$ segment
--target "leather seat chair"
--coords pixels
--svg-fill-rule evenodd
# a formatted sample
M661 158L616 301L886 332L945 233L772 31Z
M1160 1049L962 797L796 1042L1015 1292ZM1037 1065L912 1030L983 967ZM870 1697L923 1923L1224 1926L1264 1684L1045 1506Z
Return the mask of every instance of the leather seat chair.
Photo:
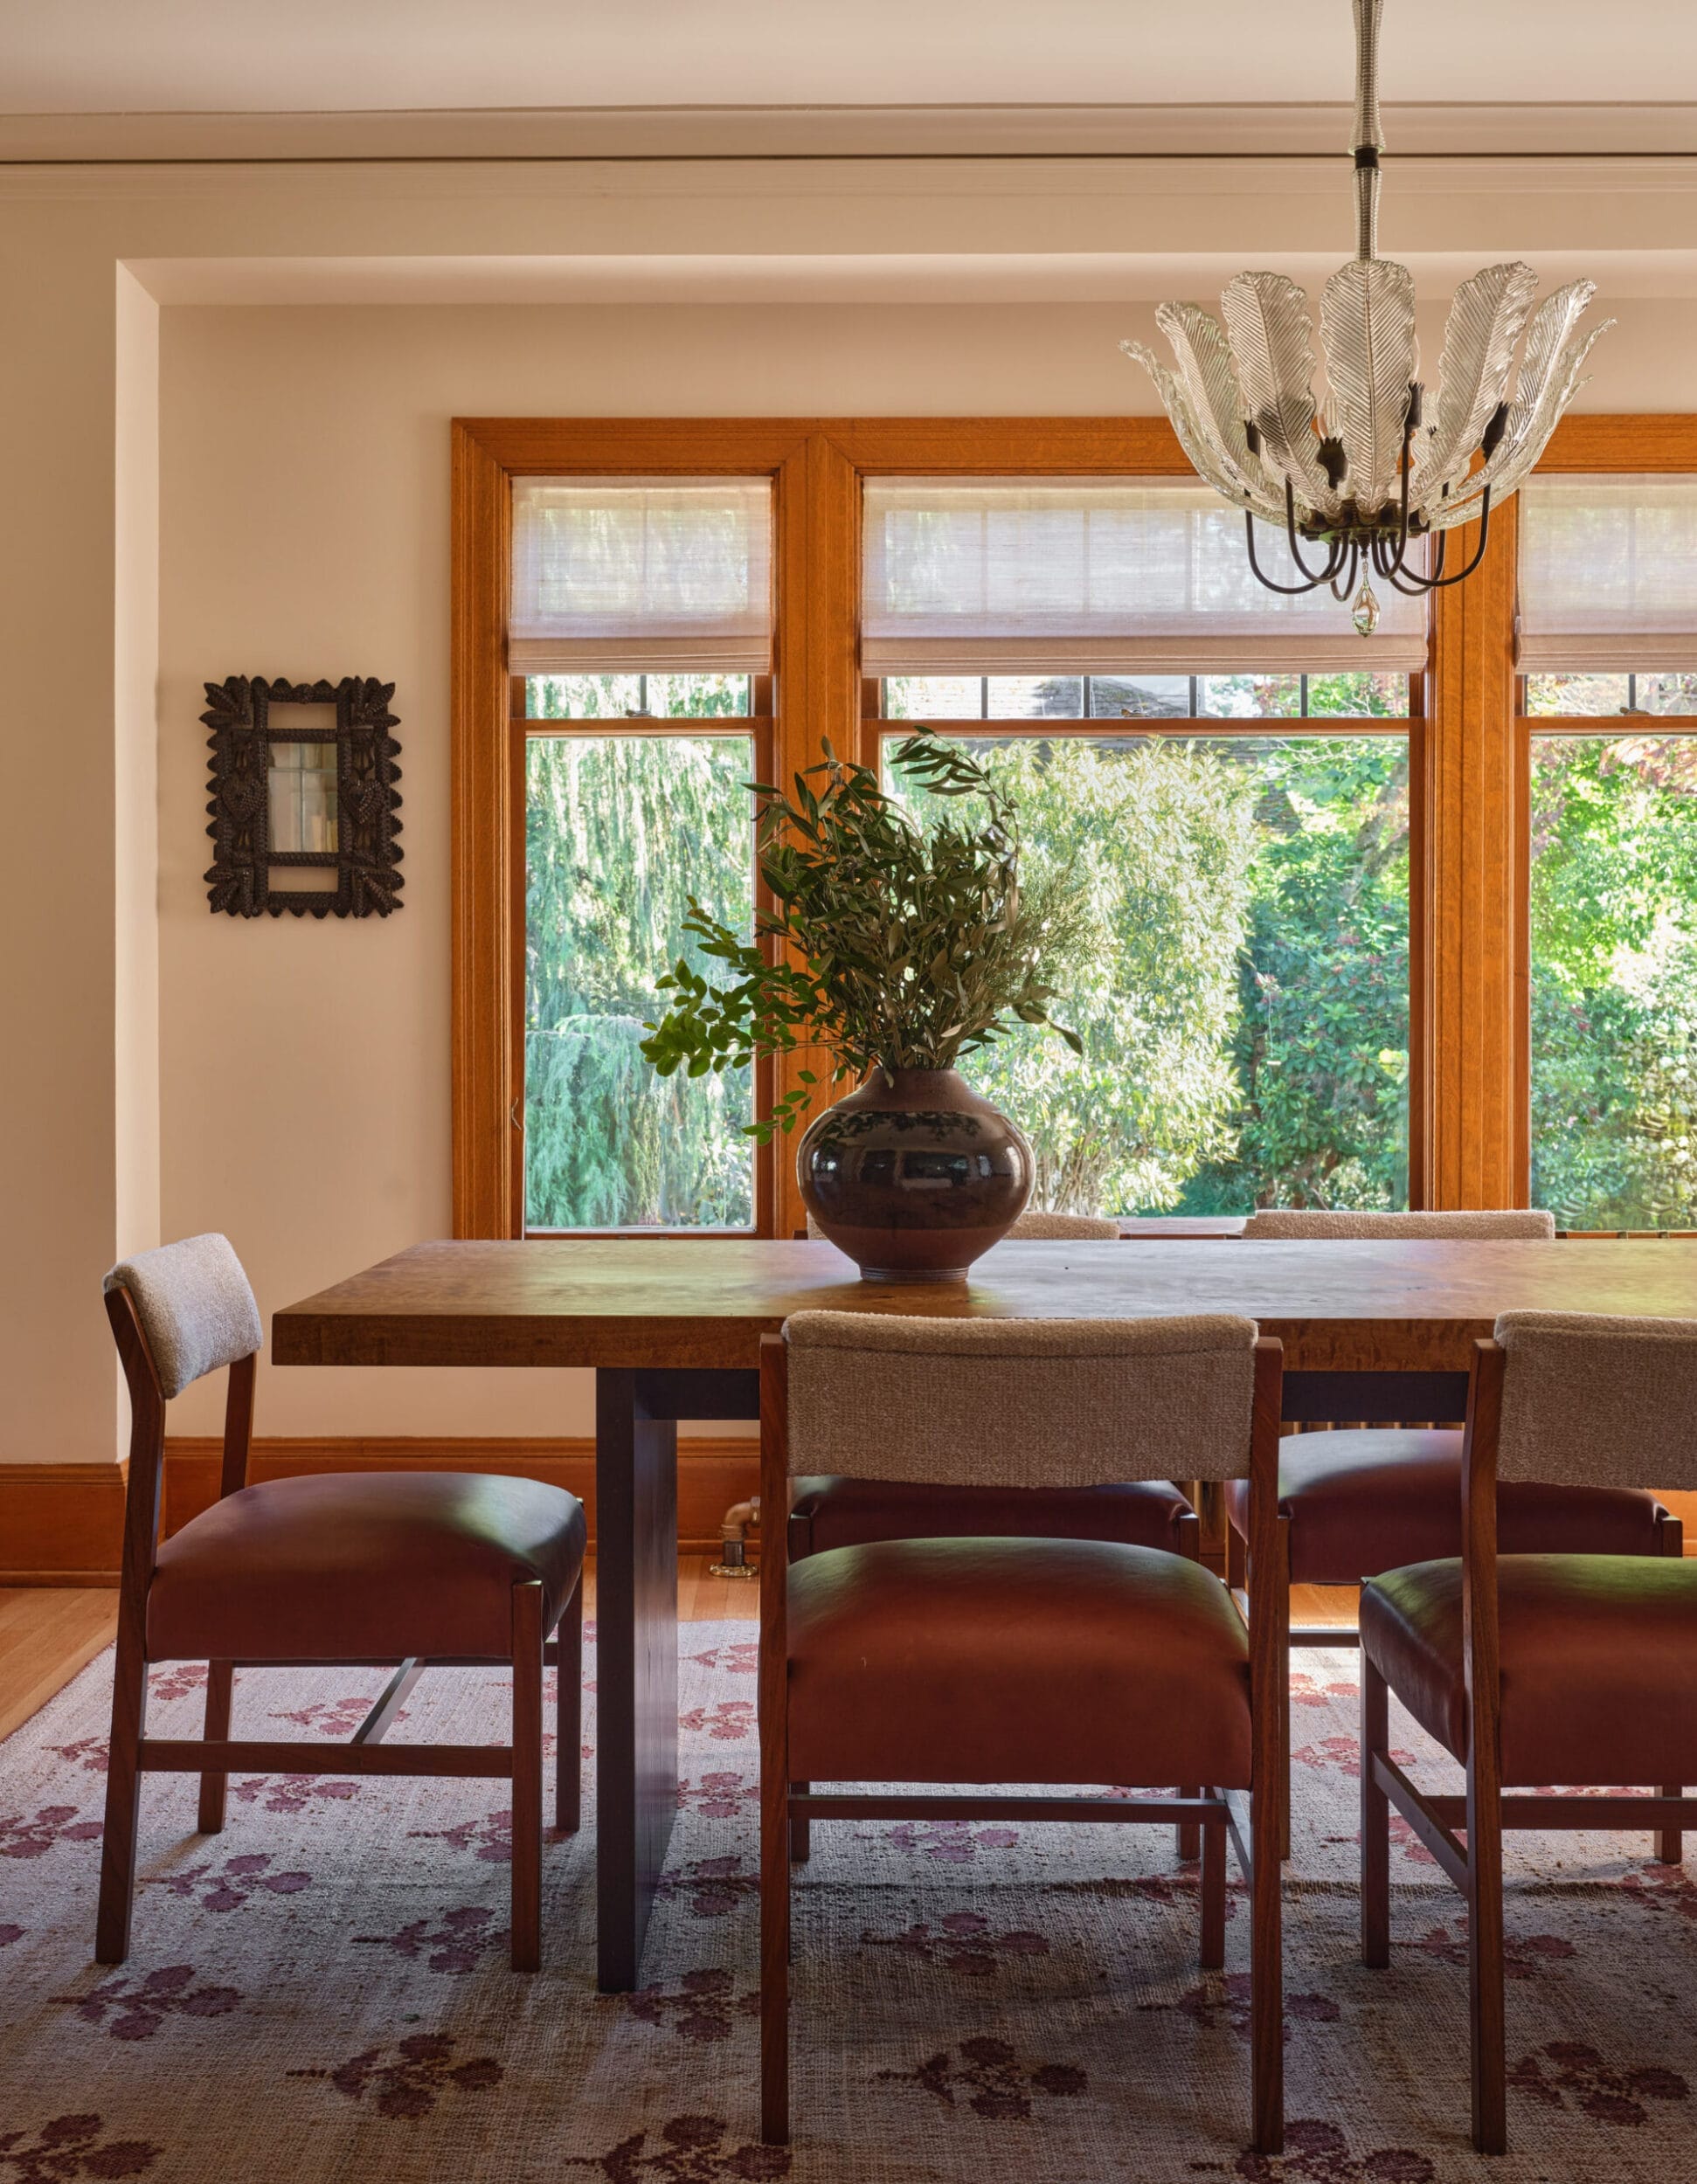
M579 1821L582 1567L586 1532L581 1503L563 1489L523 1479L434 1472L314 1476L247 1485L256 1361L264 1336L253 1292L226 1239L206 1234L125 1261L106 1276L106 1305L130 1393L132 1424L96 1958L121 1963L128 1952L142 1773L153 1771L198 1773L201 1832L222 1829L229 1771L509 1779L512 1791L512 1963L523 1970L539 1963L544 1662L558 1662L556 1822L570 1832ZM232 1739L231 1717L236 1667L320 1663L398 1665L350 1745ZM512 1735L508 1745L382 1745L383 1736L426 1664L509 1663L512 1673ZM229 1373L220 1498L167 1539L158 1537L166 1403L194 1381L224 1366ZM148 1664L186 1658L210 1662L203 1739L159 1739L146 1733Z
M1386 1425L1335 1428L1286 1437L1281 1449L1278 1506L1289 1521L1290 1580L1293 1585L1358 1586L1364 1579L1409 1563L1460 1553L1461 1428ZM1681 1552L1681 1528L1652 1493L1637 1488L1526 1483L1504 1486L1500 1513L1503 1553L1583 1552L1659 1556ZM1459 1241L1549 1241L1555 1235L1553 1216L1537 1210L1378 1213L1293 1209L1257 1212L1245 1224L1245 1240ZM1234 1547L1228 1565L1233 1579L1247 1524L1247 1503L1241 1483L1232 1483L1223 1496ZM1357 1634L1347 1626L1293 1627L1290 1641L1296 1646L1354 1646Z
M1389 1954L1389 1809L1395 1804L1467 1901L1473 2141L1481 2153L1503 2153L1507 2142L1502 1829L1659 1828L1659 1856L1676 1863L1697 1803L1679 1786L1697 1782L1697 1561L1610 1553L1503 1552L1507 1496L1516 1484L1590 1490L1651 1472L1683 1489L1697 1486L1697 1323L1510 1311L1477 1351L1458 1499L1462 1515L1462 1553L1398 1569L1371 1580L1362 1593L1361 1919L1364 1962L1382 1968ZM1466 1773L1465 1796L1426 1795L1390 1758L1388 1699L1392 1691ZM1650 1795L1556 1795L1541 1784L1665 1786Z
M799 1314L761 1345L763 1506L781 1517L794 1482L826 1473L935 1491L1039 1498L1153 1476L1251 1477L1253 1588L1249 1627L1222 1581L1194 1559L1112 1540L1017 1536L883 1539L822 1548L793 1559L788 1526L775 1522L761 1569L762 2130L769 2142L787 2138L791 1833L802 1820L987 1818L1188 1823L1202 1835L1201 1958L1207 1967L1224 1964L1226 1833L1250 1876L1252 2116L1256 2149L1276 2153L1283 2136L1277 1697L1285 1676L1281 1530L1274 1508L1282 1351L1244 1319L1221 1317L1137 1321L940 1320L828 1312ZM1177 1780L1208 1787L1138 1799L1005 1793L1002 1783L1160 1788ZM971 1786L947 1793L855 1789L889 1783Z

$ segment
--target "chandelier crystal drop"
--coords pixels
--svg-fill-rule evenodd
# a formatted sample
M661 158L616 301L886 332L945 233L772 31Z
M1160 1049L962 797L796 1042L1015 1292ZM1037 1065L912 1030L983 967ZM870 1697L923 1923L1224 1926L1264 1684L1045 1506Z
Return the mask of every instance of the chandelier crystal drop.
M1429 404L1420 381L1413 279L1405 266L1376 255L1382 136L1378 109L1378 40L1383 0L1354 0L1357 54L1354 147L1357 256L1325 283L1319 312L1327 381L1324 402L1315 403L1313 336L1306 291L1280 273L1244 271L1224 288L1222 322L1194 303L1165 302L1155 315L1174 351L1174 370L1139 342L1120 346L1151 373L1184 452L1202 479L1244 514L1250 568L1268 590L1299 595L1328 584L1340 601L1350 596L1355 629L1370 636L1380 616L1369 577L1410 594L1461 583L1478 568L1487 544L1491 507L1509 498L1535 464L1578 386L1590 348L1614 321L1579 329L1596 283L1578 280L1553 292L1527 323L1539 276L1520 261L1488 266L1456 290L1445 333L1437 396ZM1300 582L1276 583L1257 563L1254 518L1283 527ZM1445 575L1445 533L1477 519L1479 539L1466 566Z

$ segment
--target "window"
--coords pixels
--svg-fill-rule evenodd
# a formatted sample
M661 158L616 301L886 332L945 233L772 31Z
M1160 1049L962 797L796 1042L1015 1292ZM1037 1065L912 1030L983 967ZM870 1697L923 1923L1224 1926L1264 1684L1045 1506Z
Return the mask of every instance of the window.
M1526 494L1520 577L1521 659L1529 747L1530 1150L1533 1202L1551 1206L1563 1226L1578 1229L1697 1227L1697 736L1652 731L1655 722L1697 713L1697 490L1681 480L1595 477L1534 482ZM1588 724L1616 715L1608 732Z
M680 957L699 961L683 928L692 897L712 916L746 933L753 922L752 796L769 684L770 494L764 481L522 481L515 493L514 719L523 749L523 1219L525 1234L641 1229L751 1231L757 1221L752 1071L661 1080L641 1056L641 1040L666 1005L658 981Z
M1530 1184L1574 1226L1697 1224L1666 1185L1683 1129L1666 1076L1680 1066L1688 753L1697 743L1697 418L1569 417L1493 534L1477 579L1421 602L1387 598L1378 632L1364 643L1329 592L1279 600L1248 579L1241 520L1199 488L1164 418L463 419L454 425L454 1203L457 1234L509 1237L568 1221L704 1233L719 1220L785 1236L802 1222L788 1141L742 1154L734 1104L794 1091L811 1057L780 1058L665 1136L668 1156L700 1124L695 1154L660 1175L646 1112L610 1109L616 1192L583 1181L562 1112L546 1176L529 1052L580 1015L641 1023L675 939L613 914L669 799L693 798L699 819L686 856L730 906L747 884L742 779L787 778L832 746L871 763L906 722L930 720L1046 773L1043 793L1095 769L1056 835L1189 773L1215 797L1250 808L1248 925L1205 1083L1229 1090L1212 1145L1113 1186L1119 1205L1244 1206L1257 1199L1465 1207L1526 1203ZM566 868L558 812L594 788L601 878L566 906L540 909L530 964L530 864L557 888ZM1182 964L1174 992L1122 981L1119 1000L1156 1020L1194 971Z
M1409 1196L1409 778L1411 609L1406 605L1361 667L1362 642L1346 624L1257 591L1244 567L1240 524L1226 534L1195 489L1116 480L962 485L907 479L867 491L867 660L889 671L872 687L887 755L899 739L890 722L983 722L987 732L962 737L1015 791L1029 855L1088 873L1092 939L1059 973L1061 1015L1086 1041L1082 1060L1042 1033L1021 1028L962 1065L978 1089L1020 1120L1036 1151L1040 1202L1065 1210L1216 1214L1270 1203L1397 1208ZM1208 672L1179 672L1181 646Z

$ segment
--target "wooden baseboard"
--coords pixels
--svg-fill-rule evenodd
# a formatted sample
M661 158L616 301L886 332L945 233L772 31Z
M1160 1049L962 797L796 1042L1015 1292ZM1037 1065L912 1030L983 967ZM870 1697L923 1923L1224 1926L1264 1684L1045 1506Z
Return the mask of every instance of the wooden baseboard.
M124 1488L123 1465L0 1465L0 1586L116 1585L119 1570ZM594 1446L592 1439L256 1438L247 1475L253 1482L309 1473L420 1469L525 1476L563 1486L585 1502L592 1551L595 1534ZM679 1550L696 1552L717 1548L724 1510L758 1491L758 1442L752 1436L680 1441L678 1476ZM163 1531L175 1531L216 1500L222 1445L216 1436L168 1439L163 1498Z

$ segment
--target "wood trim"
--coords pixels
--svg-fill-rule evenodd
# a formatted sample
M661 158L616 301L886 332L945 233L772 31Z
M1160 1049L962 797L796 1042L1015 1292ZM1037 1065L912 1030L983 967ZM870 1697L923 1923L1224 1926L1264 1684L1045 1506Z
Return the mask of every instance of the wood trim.
M124 1509L124 1464L0 1465L0 1535L8 1543L0 1586L113 1586L117 1584ZM247 1475L251 1483L313 1473L428 1469L528 1477L564 1487L584 1501L594 1548L595 1457L592 1436L553 1439L260 1438L253 1441ZM718 1550L724 1511L759 1490L758 1441L739 1435L679 1441L679 1549L686 1553ZM224 1444L218 1436L172 1436L166 1444L162 1537L178 1529L217 1499Z
M511 798L505 656L510 559L509 473L474 431L457 422L453 430L452 494L453 519L451 709L452 1152L454 1234L460 1238L514 1235L510 1110L514 1096L508 999L512 981L508 957Z
M1423 857L1423 1007L1429 1029L1422 1166L1427 1206L1438 1210L1520 1206L1527 1202L1525 1033L1518 1017L1526 996L1517 885L1526 817L1520 785L1513 644L1518 504L1493 513L1489 548L1480 569L1466 584L1435 595L1430 705L1417 792L1427 816ZM1476 526L1455 536L1451 552L1464 563L1476 544Z
M1615 473L1624 474L1697 471L1697 413L1621 413L1569 416L1560 423L1537 467L1537 473Z
M0 1586L53 1585L105 1586L117 1584L128 1466L121 1462L0 1465Z

